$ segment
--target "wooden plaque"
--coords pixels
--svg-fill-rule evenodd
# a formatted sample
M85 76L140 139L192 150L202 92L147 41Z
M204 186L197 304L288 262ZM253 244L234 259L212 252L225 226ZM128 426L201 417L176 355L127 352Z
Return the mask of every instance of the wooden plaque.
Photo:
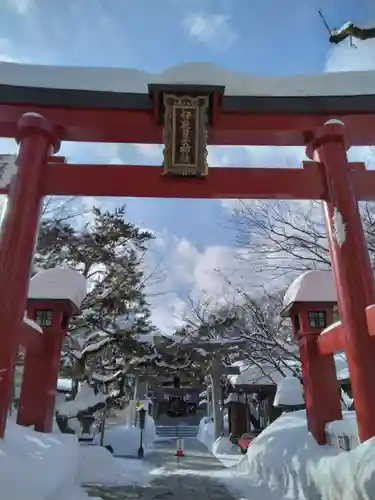
M209 97L205 96L192 97L188 96L178 96L170 94L164 94L163 98L164 110L164 174L187 176L204 176L208 174L207 155L208 123Z

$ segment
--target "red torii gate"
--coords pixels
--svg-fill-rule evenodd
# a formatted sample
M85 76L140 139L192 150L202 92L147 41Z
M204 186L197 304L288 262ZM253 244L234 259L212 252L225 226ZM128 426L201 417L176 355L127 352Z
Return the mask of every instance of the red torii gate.
M316 199L322 200L341 317L345 330L343 345L346 351L356 407L359 432L362 441L375 435L375 394L372 383L375 378L375 352L373 339L369 336L365 308L375 303L373 276L356 200L375 200L375 171L366 171L363 163L348 163L346 153L349 145L375 144L375 96L256 97L246 96L226 96L224 87L198 85L149 85L149 95L0 85L0 137L14 137L19 142L18 171L11 185L0 192L9 194L8 208L2 229L0 248L0 343L0 436L4 436L8 406L11 397L12 377L25 306L42 200L45 195L71 195L191 198L249 198ZM63 158L54 156L62 140L96 142L135 143L165 143L164 168L123 165L68 165ZM212 168L206 176L206 144L227 145L305 145L311 162L304 162L301 169L267 168ZM183 179L181 173L194 176ZM342 225L338 229L338 215Z

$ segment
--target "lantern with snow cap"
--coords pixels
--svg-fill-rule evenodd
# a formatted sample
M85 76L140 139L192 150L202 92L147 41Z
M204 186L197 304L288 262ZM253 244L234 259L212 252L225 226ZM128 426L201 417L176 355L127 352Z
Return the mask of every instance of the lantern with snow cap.
M300 334L305 335L310 333L316 335L333 322L334 313L337 302L335 286L332 273L329 271L307 271L299 276L291 285L285 294L283 304L284 306L282 314L291 318L294 337L298 339Z
M36 430L44 432L51 432L56 390L62 345L67 332L71 317L79 312L81 304L87 293L87 285L86 278L80 273L71 269L54 268L41 271L34 276L30 282L27 305L27 317L31 319L42 328L43 332L38 341L30 344L27 349L25 357L24 374L17 422L22 425L34 425Z
M319 271L315 270L303 273L291 284L284 297L284 308L281 315L291 317L293 335L299 345L308 428L319 444L326 444L325 426L328 422L342 419L340 399L340 395L333 354L321 352L319 345L320 334L334 321L334 315L337 301L336 292L333 276L330 271Z

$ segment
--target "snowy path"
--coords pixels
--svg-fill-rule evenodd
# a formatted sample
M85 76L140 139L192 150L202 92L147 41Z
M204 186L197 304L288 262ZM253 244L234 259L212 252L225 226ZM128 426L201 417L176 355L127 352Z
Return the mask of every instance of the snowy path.
M132 486L111 488L95 486L86 488L90 496L98 496L106 500L233 500L234 498L228 491L225 486L218 478L220 471L224 469L221 463L200 443L196 440L185 440L185 457L178 459L174 456L175 450L175 441L155 444L155 451L145 459L155 468L160 470L148 486Z

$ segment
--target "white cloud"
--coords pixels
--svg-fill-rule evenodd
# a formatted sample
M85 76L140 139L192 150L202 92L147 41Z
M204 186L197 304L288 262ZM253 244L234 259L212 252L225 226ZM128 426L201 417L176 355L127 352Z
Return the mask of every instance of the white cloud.
M12 45L9 40L4 38L0 38L0 61L3 62L21 62L11 54L15 51Z
M213 48L226 48L234 43L237 38L237 34L230 25L230 16L219 14L208 14L200 12L202 13L192 13L186 16L183 22L183 26L187 29L191 37L201 43Z
M6 0L8 5L18 14L21 15L27 15L33 7L35 3L34 0Z
M232 246L218 245L210 245L200 251L193 243L184 238L177 238L166 230L161 234L159 234L151 249L147 266L150 270L161 259L161 266L164 272L162 281L150 285L148 289L152 310L152 317L156 325L165 331L169 332L182 323L184 318L189 316L188 298L202 302L209 301L210 307L214 308L231 301L238 299L238 294L234 288L226 282L225 277L229 278L230 282L243 291L256 291L257 287L263 286L264 276L256 275L250 262L238 260L242 252Z

